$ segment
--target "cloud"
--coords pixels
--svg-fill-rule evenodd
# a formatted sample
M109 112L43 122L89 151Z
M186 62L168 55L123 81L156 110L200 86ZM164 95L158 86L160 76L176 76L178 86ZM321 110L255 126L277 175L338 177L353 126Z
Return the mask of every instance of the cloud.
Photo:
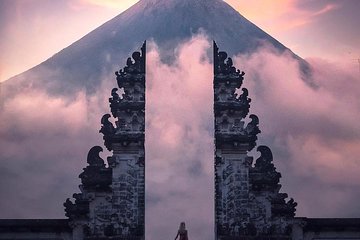
M1 218L59 218L64 217L63 205L64 197L70 197L73 192L78 192L77 187L79 183L78 177L86 163L86 155L91 146L102 144L102 138L99 134L101 113L107 112L107 101L110 81L104 81L96 95L87 95L82 91L77 92L74 97L61 95L55 96L50 94L40 87L26 88L11 97L3 98L0 113L0 158L1 162L0 171L1 178L0 189L1 195L8 197L0 199ZM13 206L23 206L18 208Z
M146 135L147 181L147 193L150 199L157 198L156 202L148 201L146 216L147 239L167 239L175 236L180 222L185 220L189 229L190 238L205 239L212 238L213 212L213 161L212 104L213 100L212 85L212 66L206 52L210 48L210 44L204 35L200 35L181 45L175 50L176 58L174 64L168 65L161 62L157 45L151 45L147 57L148 64L146 117L147 121Z
M297 215L312 217L346 217L359 216L356 200L360 197L359 176L360 135L357 121L359 117L359 104L357 97L360 91L357 73L343 65L331 63L320 59L307 59L313 68L312 80L318 88L307 85L301 78L298 63L287 53L280 53L267 45L250 55L240 55L234 58L235 66L246 72L243 87L249 88L249 95L252 99L250 112L259 115L261 132L258 144L265 144L272 148L276 166L283 176L281 182L284 190L299 203ZM213 200L213 114L212 63L207 54L211 45L206 36L200 34L181 44L174 52L175 60L170 64L162 63L158 45L149 42L147 57L146 110L146 234L148 239L167 239L175 236L179 223L185 220L191 238L209 239L214 237ZM104 144L99 133L101 115L109 112L108 99L111 89L117 84L112 74L103 77L101 88L91 96L80 90L73 97L54 96L40 88L26 89L21 93L5 101L0 112L0 193L7 198L0 198L0 211L3 218L64 218L62 203L76 191L80 181L77 177L86 165L86 155L91 146ZM101 155L104 159L111 153L105 152ZM256 158L258 153L250 153Z
M315 88L305 83L300 76L298 63L287 53L280 54L274 49L268 46L253 54L235 57L235 64L246 72L245 86L249 89L250 95L254 100L252 104L252 111L260 117L262 133L260 141L282 150L274 154L283 173L284 178L282 182L293 196L299 203L298 214L308 216L344 216L343 206L356 199L360 196L360 178L358 174L360 170L360 128L357 122L360 117L358 97L360 92L358 75L356 71L348 66L338 63L332 63L319 59L307 59L313 68L312 81L318 86ZM328 195L334 192L334 199L324 199L318 188L326 189ZM327 209L322 205L325 200L332 207ZM302 180L308 178L309 185L304 186ZM318 205L310 204L315 201Z

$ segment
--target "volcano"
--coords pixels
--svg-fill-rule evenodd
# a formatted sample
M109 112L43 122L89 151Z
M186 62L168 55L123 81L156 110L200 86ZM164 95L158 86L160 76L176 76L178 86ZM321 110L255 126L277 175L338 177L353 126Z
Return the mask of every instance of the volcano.
M28 87L44 89L50 94L70 95L81 89L85 89L89 93L93 93L100 83L99 79L105 74L113 73L119 65L123 65L125 57L139 46L145 40L154 40L159 46L164 56L171 56L174 50L178 44L187 40L196 33L205 33L211 39L215 40L232 55L242 53L253 53L258 47L268 44L272 45L281 52L290 50L252 23L227 4L221 0L141 0L126 11L99 27L42 63L29 70L10 79L3 84L3 97L9 94L13 95L19 89ZM294 53L294 58L298 58Z

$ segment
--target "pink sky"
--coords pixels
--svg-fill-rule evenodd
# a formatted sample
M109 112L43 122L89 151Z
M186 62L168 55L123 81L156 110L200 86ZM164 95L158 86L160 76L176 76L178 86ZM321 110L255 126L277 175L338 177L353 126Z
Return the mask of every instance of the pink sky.
M0 82L24 71L40 63L62 49L66 47L103 23L125 10L138 1L134 0L108 0L104 1L96 0L61 0L57 1L45 0L1 0L0 5L0 14L1 18L0 31L2 38L0 45ZM321 0L317 1L305 0L257 0L253 1L241 0L225 0L247 18L291 49L297 54L304 58L311 57L319 57L334 60L340 60L356 68L356 59L360 57L360 31L358 27L360 20L358 13L360 9L360 2L356 0Z

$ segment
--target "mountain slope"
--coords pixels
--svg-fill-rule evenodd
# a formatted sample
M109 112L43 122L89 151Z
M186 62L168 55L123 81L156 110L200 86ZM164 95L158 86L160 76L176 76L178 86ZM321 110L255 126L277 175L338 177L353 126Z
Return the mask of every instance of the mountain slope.
M153 39L160 45L163 52L170 52L176 47L178 43L189 38L194 34L198 33L200 29L208 35L210 39L216 40L223 49L229 50L229 54L246 53L252 52L264 42L270 43L282 52L287 48L245 18L223 1L219 0L142 0L129 9L101 26L39 65L7 81L3 86L3 95L13 94L21 87L44 88L51 94L70 95L80 89L86 89L87 93L92 93L100 83L101 78L115 71L117 67L123 65L127 55L132 51L140 46L143 41Z

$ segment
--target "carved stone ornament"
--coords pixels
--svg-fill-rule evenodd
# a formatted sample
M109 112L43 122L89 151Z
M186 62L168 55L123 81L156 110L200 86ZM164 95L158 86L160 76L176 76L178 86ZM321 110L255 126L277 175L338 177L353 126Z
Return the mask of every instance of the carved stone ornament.
M115 73L117 82L119 88L113 88L111 91L111 98L109 98L110 108L112 115L115 119L115 127L109 120L111 114L105 114L102 119L102 125L100 132L104 135L103 137L107 150L114 150L113 145L117 143L124 145L143 144L145 137L144 138L145 122L145 70L146 48L145 42L141 49L141 52L135 52L132 54L132 58L128 58L126 65L123 69Z
M257 134L261 132L258 127L259 121L256 115L250 114L251 122L245 126L244 120L248 114L251 100L248 96L249 94L247 88L241 88L244 78L245 73L236 69L233 65L232 59L227 56L227 53L219 50L215 42L214 43L214 100L215 128L215 143L217 148L221 148L221 145L246 146L246 151L250 151L256 146Z
M100 146L96 146L91 148L88 154L87 161L89 165L84 170L79 176L80 179L81 177L82 187L87 190L102 191L110 191L110 186L112 182L112 168L106 168L105 165L104 160L100 158L99 153L104 150Z
M266 146L260 146L256 149L261 153L261 156L257 159L254 167L250 169L250 173L249 173L252 190L257 191L267 190L268 191L276 191L280 187L278 184L282 175L278 172L277 172L275 167L273 163L273 158L271 150Z

